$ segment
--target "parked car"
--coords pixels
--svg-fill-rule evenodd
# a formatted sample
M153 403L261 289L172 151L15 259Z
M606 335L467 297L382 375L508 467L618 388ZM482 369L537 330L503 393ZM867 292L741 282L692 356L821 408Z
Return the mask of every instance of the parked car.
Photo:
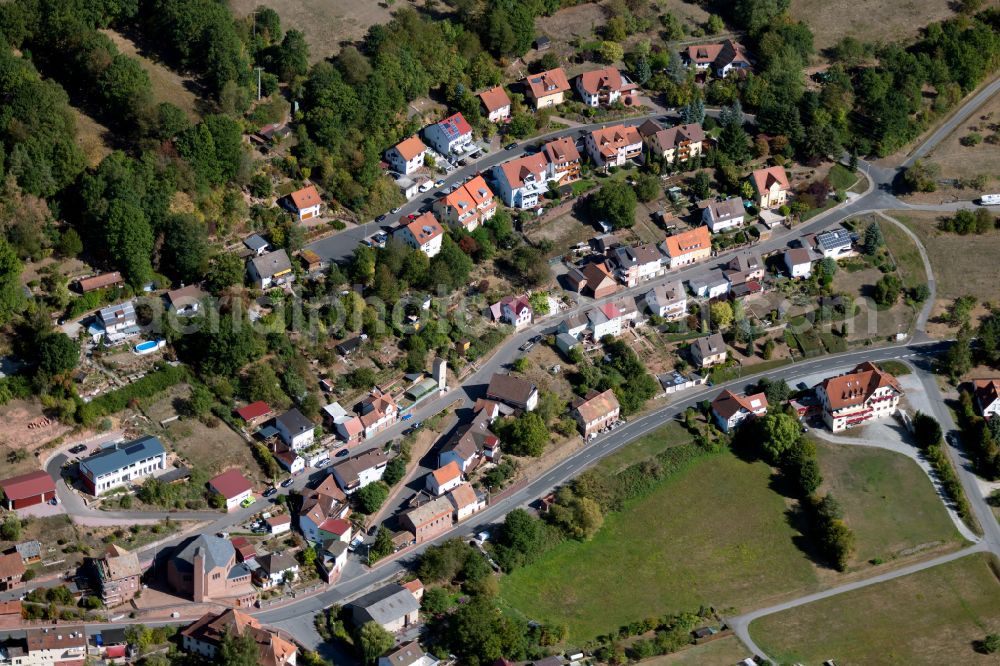
M529 340L520 346L519 349L520 351L525 352L530 351L533 347L535 343Z
M504 147L505 150L512 150L517 147L517 144L518 143L514 142L509 144Z
M329 458L328 458L318 462L315 467L317 468L315 469L320 469L326 466L331 462Z
M336 453L335 456L336 457L340 458L349 455L349 451L347 448L343 448Z
M418 187L418 191L422 193L422 192L426 192L430 190L434 186L432 182L428 180L423 183Z
M384 222L387 218L387 214L383 214L383 215L378 216L375 221L378 223L380 223Z
M246 508L250 506L256 502L256 498L252 496L245 498L241 503L242 508Z
M279 492L277 488L272 486L267 489L263 492L262 496L266 498L273 496Z
M294 484L294 478L288 478L280 484L282 488L287 488Z
M402 207L395 207L397 208L393 208L390 212L392 214L397 214L400 212L401 208Z
M83 444L78 444L69 449L69 452L73 454L78 454L82 452L87 450L87 446Z
M401 417L402 422L403 421L408 421L412 419L414 415L410 414L406 414Z
M439 180L435 181L434 186L438 188L442 187L445 183L444 179L437 179Z

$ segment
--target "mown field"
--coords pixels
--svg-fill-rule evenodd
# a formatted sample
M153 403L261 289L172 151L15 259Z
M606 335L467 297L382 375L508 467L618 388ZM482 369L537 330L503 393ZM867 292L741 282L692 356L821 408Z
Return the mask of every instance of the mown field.
M888 665L893 664L997 664L997 658L975 652L974 643L989 633L1000 633L1000 589L997 578L997 561L990 555L976 554L952 562L888 582L867 587L759 619L749 626L753 639L770 657L781 663L819 664L830 658L840 664Z

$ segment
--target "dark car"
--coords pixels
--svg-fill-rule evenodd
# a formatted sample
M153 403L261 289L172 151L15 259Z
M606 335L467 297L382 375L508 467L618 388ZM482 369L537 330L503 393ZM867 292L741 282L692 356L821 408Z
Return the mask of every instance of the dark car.
M388 215L387 214L383 214L378 217L375 221L378 223L382 223L383 222L387 219Z
M344 457L348 455L350 451L346 448L344 448L336 453L334 457Z
M294 484L294 478L288 478L280 484L282 488L287 488Z
M266 498L270 497L274 495L278 492L278 489L274 487L271 487L267 489L262 493L262 496Z
M516 143L511 143L505 146L504 149L507 150L512 150L517 147L517 143L515 142Z
M87 450L87 446L83 444L78 444L69 449L69 452L73 454L78 454L82 452Z

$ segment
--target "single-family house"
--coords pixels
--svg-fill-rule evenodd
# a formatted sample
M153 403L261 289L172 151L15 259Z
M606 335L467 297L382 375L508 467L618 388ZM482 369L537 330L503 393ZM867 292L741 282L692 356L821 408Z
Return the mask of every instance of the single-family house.
M443 229L432 213L429 211L422 214L412 221L403 221L398 227L393 230L393 237L422 252L430 258L434 257L440 252L443 236Z
M385 471L389 459L387 454L381 449L376 448L345 458L331 467L331 472L343 492L349 495L364 487L381 479Z
M564 94L570 90L570 86L564 71L561 67L531 75L524 80L525 85L524 90L526 98L536 110L561 104L564 100Z
M784 263L791 278L807 278L811 276L812 255L808 248L801 247L788 249L784 254Z
M285 249L279 249L250 259L247 269L250 279L258 289L264 289L289 283L294 281L295 277L290 259Z
M377 666L438 666L439 660L431 654L424 651L416 641L411 641L402 644L379 658Z
M433 211L441 222L455 228L461 228L468 232L472 232L481 224L493 217L497 209L497 205L493 193L482 176L477 175L448 194L435 201L432 207Z
M686 316L687 312L687 294L680 279L663 284L656 285L644 295L644 300L651 313L669 321L677 320Z
M656 158L670 164L685 162L692 158L702 155L706 136L702 126L698 123L685 124L664 128L652 120L646 120L639 128L639 132L648 151Z
M459 522L484 509L487 505L485 492L476 492L470 483L462 483L451 490L447 495L451 503L454 510L454 521Z
M439 469L447 468L450 463L455 463L461 473L465 473L476 467L479 463L485 461L498 462L500 455L500 439L488 428L492 420L490 413L486 411L477 411L476 415L469 421L458 426L441 447L438 454L438 463Z
M290 209L298 216L299 221L303 221L314 218L319 216L321 212L322 200L315 186L311 185L292 192L289 196Z
M241 419L245 427L252 428L257 426L269 419L273 415L273 411L266 402L258 400L235 410L236 415Z
M745 212L742 199L738 197L731 197L724 200L709 201L702 211L702 217L703 221L713 233L719 233L744 226Z
M839 259L853 255L853 237L851 233L845 229L838 228L815 235L816 250L825 258Z
M258 234L252 234L243 240L243 245L255 256L260 256L268 252L271 248L271 247L267 240Z
M10 590L21 584L26 569L20 556L15 552L11 552L4 554L0 554L0 591Z
M771 166L773 167L758 169L753 171L750 178L750 183L757 198L755 203L760 210L782 207L787 201L790 187L784 167L780 166Z
M730 39L728 39L721 43L705 44L688 46L683 53L686 64L701 70L710 69L718 78L724 78L734 70L743 70L751 68L751 63L742 46Z
M668 268L673 269L694 264L709 258L712 252L711 235L707 227L700 226L693 229L666 237L663 248L667 257Z
M619 286L605 262L590 262L583 267L581 271L584 281L582 285L581 291L595 299L601 299L614 293L618 290Z
M404 140L386 152L386 159L391 168L396 172L405 175L409 175L423 167L427 147L419 137L413 136Z
M727 262L724 272L732 287L750 282L762 282L765 272L765 266L759 254L754 251L746 250L738 253Z
M602 392L592 391L583 399L577 401L573 408L571 413L578 426L579 430L585 441L596 437L598 433L619 420L620 416L620 405L612 389L608 389Z
M621 335L625 318L615 303L605 303L587 311L588 326L595 341L599 341L606 336L617 337Z
M105 337L108 342L115 343L139 334L141 330L137 322L137 317L133 301L126 301L105 307L99 310L97 317L97 325L95 338Z
M354 531L351 521L345 518L329 518L320 525L317 532L318 536L317 540L323 544L330 540L338 540L348 544L351 542Z
M767 413L768 405L764 392L750 395L734 393L726 388L711 402L711 410L720 428L727 433L749 418L762 416Z
M211 479L208 484L211 491L225 498L226 511L230 511L239 507L243 501L253 496L252 484L239 470L234 468L227 471Z
M641 156L643 143L642 138L636 128L620 124L609 127L592 131L586 135L585 146L592 161L596 167L605 169L612 166L623 166L627 161Z
M540 197L548 191L549 167L545 153L535 153L505 162L492 168L492 177L498 188L500 198L508 207L525 210L534 208L538 205Z
M349 545L341 541L334 540L330 540L323 544L319 556L320 572L325 582L329 584L338 580L343 571L348 559Z
M494 319L515 327L515 329L520 329L532 323L533 313L529 300L525 295L518 296L506 296L496 303L491 306L491 313Z
M548 178L561 186L579 180L580 174L581 157L573 138L564 136L548 142L543 145L541 153L545 156L548 164Z
M166 451L161 441L156 436L146 436L135 440L122 443L115 443L105 447L91 456L80 461L78 468L80 477L88 491L95 496L99 496L114 488L144 479L166 469Z
M285 582L293 581L298 578L299 564L292 555L284 553L279 554L269 553L256 558L258 566L253 571L253 582L263 589L269 589Z
M730 290L730 283L724 272L720 269L712 269L703 276L692 278L687 282L692 294L699 298L715 299L727 295Z
M399 418L399 407L392 395L375 388L357 407L365 439L370 438L395 424Z
M511 101L505 89L501 86L496 86L479 93L478 94L482 108L489 121L493 123L503 122L509 119L511 114Z
M727 356L727 349L721 333L716 332L708 336L695 339L690 346L690 351L694 365L701 368L705 368L715 365L725 363Z
M972 381L974 397L979 408L980 412L984 419L990 420L1000 413L1000 379L990 378L992 379L976 379Z
M237 637L251 636L256 646L257 662L260 666L296 666L297 647L274 632L263 628L256 619L237 610L228 609L219 614L209 612L180 632L182 651L199 655L212 663L218 663L216 658L220 651L226 635Z
M835 433L855 426L864 424L871 420L889 416L895 413L903 390L894 376L882 370L871 362L860 363L852 372L826 379L816 387L816 393L822 405L825 424Z
M277 462L292 475L297 475L305 470L306 461L297 451L280 439L273 439L268 444L269 450Z
M247 563L256 560L257 554L255 546L244 536L236 536L229 539L235 551L237 562Z
M338 486L335 477L327 474L318 485L311 489L307 488L304 492L302 504L298 514L298 526L306 540L313 543L319 542L318 535L319 526L329 519L334 518L345 518L350 512L346 495Z
M199 310L202 300L208 296L198 285L188 285L177 289L169 291L165 295L168 311L180 317L186 317L196 314Z
M291 516L287 514L281 514L269 517L265 521L269 534L273 535L277 535L290 532L291 528Z
M461 469L455 459L451 461L427 475L425 483L427 491L436 496L443 495L463 482Z
M346 411L337 401L323 407L324 419L327 424L334 432L338 438L348 446L352 446L361 442L364 434L364 428L358 415Z
M350 604L352 620L358 628L369 622L375 622L388 632L394 633L419 623L420 603L413 593L398 583L393 582L357 598Z
M591 107L609 106L618 102L627 103L632 94L638 86L621 73L618 68L611 66L600 69L585 72L576 78L576 89L584 104Z
M30 628L26 630L24 640L16 641L6 653L5 659L7 663L12 663L22 666L71 666L75 664L82 664L88 659L86 628L81 625L62 625L55 628Z
M588 330L589 324L586 314L582 312L578 312L568 317L561 321L558 327L558 332L568 335L575 340L579 340L582 335Z
M37 470L32 472L8 478L0 481L0 489L3 493L3 502L5 510L12 511L52 501L56 498L55 482L45 470Z
M532 411L537 407L539 394L536 385L525 379L506 374L495 373L492 376L486 392L486 397L491 400L495 400L525 411Z
M435 151L444 156L453 155L461 155L473 151L472 128L460 112L424 128L424 139Z
M315 435L315 424L301 413L298 409L294 407L275 418L275 426L282 441L294 451L298 451L308 448L314 443Z
M85 294L95 290L123 284L124 281L119 271L114 271L85 278L78 280L77 286L81 294Z
M433 539L448 530L454 524L454 507L450 498L446 494L425 501L417 506L408 510L401 515L400 522L403 527L413 533L417 544Z

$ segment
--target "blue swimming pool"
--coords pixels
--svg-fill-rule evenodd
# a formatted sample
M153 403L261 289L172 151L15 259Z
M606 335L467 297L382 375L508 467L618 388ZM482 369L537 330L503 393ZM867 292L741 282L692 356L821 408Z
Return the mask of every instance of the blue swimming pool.
M134 353L139 354L145 354L150 353L160 348L165 345L165 340L153 340L151 341L145 341L136 345L134 349Z

